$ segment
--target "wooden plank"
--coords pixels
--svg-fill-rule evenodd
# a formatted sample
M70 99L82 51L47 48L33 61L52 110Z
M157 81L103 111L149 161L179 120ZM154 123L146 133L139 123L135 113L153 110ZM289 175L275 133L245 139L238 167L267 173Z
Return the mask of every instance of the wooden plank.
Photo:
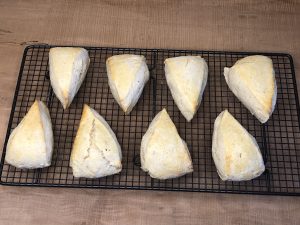
M32 43L69 44L79 45L160 48L253 51L288 52L294 57L298 85L300 82L300 31L299 27L300 15L300 1L238 1L132 1L43 1L32 0L28 1L0 1L0 141L2 147L23 49L26 45ZM42 188L25 188L0 186L0 224L196 224L271 224L300 224L300 199L291 197L213 194L139 191Z

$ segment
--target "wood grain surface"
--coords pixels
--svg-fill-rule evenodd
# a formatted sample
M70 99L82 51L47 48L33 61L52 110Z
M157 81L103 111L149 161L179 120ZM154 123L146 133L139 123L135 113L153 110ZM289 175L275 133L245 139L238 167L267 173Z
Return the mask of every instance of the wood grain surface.
M28 44L37 43L101 46L189 49L208 50L220 50L286 52L293 56L296 69L297 81L300 86L300 1L265 1L255 0L202 1L198 0L190 1L109 1L51 1L7 1L1 0L0 5L0 144L2 149L23 49ZM300 224L300 197L294 197L191 193L140 191L46 188L14 187L0 186L0 224L76 224L80 225L95 224L209 224L214 225L223 224L271 224L284 224L293 225Z

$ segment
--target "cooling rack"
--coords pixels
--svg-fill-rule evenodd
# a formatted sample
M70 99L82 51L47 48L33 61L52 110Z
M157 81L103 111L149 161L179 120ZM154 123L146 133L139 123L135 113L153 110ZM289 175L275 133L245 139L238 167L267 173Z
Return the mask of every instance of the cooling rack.
M49 45L33 45L26 47L24 52L7 131L0 168L1 172L1 184L6 185L32 186L131 189L165 190L178 191L213 192L284 195L300 195L300 146L299 107L296 83L292 57L288 54L276 53L234 52L157 49L112 48L106 47L85 47L89 52L91 63L85 80L68 110L64 111L60 103L53 93L49 80L48 61ZM123 169L120 174L98 179L73 178L69 163L71 147L78 127L84 103L88 104L100 113L108 122L116 134L122 148L123 158ZM266 166L266 171L259 177L251 181L239 182L223 181L219 179L211 154L212 137L214 120L220 112L227 108L234 116L256 139L261 149ZM152 178L140 169L139 155L141 140L153 118L162 108L166 108L176 126L181 137L187 142L194 165L194 172L182 177L163 181ZM226 84L223 74L223 68L232 66L239 58L254 54L262 54L270 57L273 61L275 70L278 89L276 109L267 124L260 124L236 98ZM49 108L54 132L54 151L51 167L32 170L18 169L4 162L7 141L10 133L22 119L35 99L39 99L45 102ZM164 72L164 59L182 55L200 55L207 61L209 68L209 76L201 105L192 122L188 123L181 114L174 102L166 83ZM124 114L114 99L109 89L106 71L105 62L108 57L117 54L140 54L146 57L151 76L137 104L129 116Z

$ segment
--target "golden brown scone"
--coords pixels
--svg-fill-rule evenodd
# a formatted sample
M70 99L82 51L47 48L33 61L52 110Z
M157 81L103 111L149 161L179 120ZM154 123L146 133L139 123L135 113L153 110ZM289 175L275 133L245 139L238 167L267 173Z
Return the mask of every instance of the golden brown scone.
M248 133L248 131L225 109L216 119L214 124L214 128L212 148L212 155L219 175L222 180L240 181L249 180L253 179L259 176L264 172L265 168L262 156L258 145L256 141L252 135Z
M62 104L64 109L68 108L79 89L82 83L85 78L89 65L90 61L88 51L83 48L67 47L56 47L50 49L49 56L49 63L50 79L53 90L55 94Z
M231 90L236 96L261 123L265 123L269 118L273 112L275 107L277 95L277 89L275 77L275 73L273 67L272 60L268 57L260 55L252 55L239 60L230 68L224 67L224 74L226 81L228 85Z
M5 159L7 163L16 167L21 168L26 168L30 169L48 167L51 163L52 154L53 150L53 134L51 121L48 109L46 105L41 101L36 100L18 126L14 129L10 135L7 146Z
M110 87L112 93L115 99L120 106L126 114L129 114L137 102L142 93L144 86L149 79L149 71L147 66L145 57L140 55L124 54L122 55L115 55L108 58L106 62L107 73Z
M202 99L202 96L207 82L208 72L208 68L207 64L204 59L199 56L181 56L179 57L169 58L165 60L165 72L167 83L170 89L173 98L176 104L183 115L187 121L191 121L197 111Z
M188 148L186 144L180 137L174 124L164 108L161 112L156 115L142 139L141 148L141 161L142 169L149 174L152 178L163 179L175 178L193 172L192 162Z

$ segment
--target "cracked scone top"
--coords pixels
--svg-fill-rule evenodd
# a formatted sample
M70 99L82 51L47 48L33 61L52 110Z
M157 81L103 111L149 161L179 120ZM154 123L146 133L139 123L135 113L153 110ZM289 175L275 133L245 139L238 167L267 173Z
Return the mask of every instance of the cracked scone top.
M94 110L87 105L84 105L84 107L80 123L75 139L72 150L70 164L73 170L74 177L98 178L115 174L120 172L122 168L121 162L122 156L120 146L114 133L103 117L102 117Z

